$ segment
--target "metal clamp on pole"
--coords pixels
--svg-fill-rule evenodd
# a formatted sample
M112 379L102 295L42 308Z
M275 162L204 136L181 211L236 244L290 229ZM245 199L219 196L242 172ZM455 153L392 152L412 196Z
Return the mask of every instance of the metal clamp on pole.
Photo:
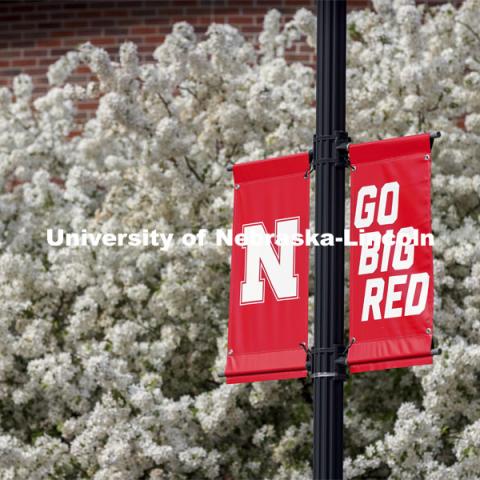
M315 134L314 137L313 152L314 164L314 168L317 169L322 165L327 164L334 164L338 162L336 150L332 147L337 144L337 133L341 132L336 132L332 135L321 135Z
M338 380L345 380L347 376L346 373L345 365L337 361L344 355L345 349L345 345L336 344L331 347L314 347L310 349L310 374L311 378L334 377Z
M348 149L351 139L346 131L335 131L333 135L322 135L320 136L314 135L314 147L312 154L313 167L314 169L319 165L327 163L334 163L336 167L344 167L345 168L350 166L348 154Z

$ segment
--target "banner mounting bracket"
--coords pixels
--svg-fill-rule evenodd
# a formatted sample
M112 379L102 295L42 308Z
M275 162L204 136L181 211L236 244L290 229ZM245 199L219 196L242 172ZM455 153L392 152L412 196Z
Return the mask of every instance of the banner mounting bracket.
M336 344L331 347L327 347L323 348L319 347L313 347L305 350L307 353L307 369L312 379L316 378L335 377L340 380L346 380L345 364L338 360L346 357L342 357L347 347L342 344Z
M441 137L441 132L439 131L434 131L436 132L431 132L429 133L430 137L430 148L432 148L434 143L434 140Z
M331 163L335 164L335 167L342 168L350 167L349 154L348 152L351 139L346 131L340 130L336 130L333 135L314 135L314 146L313 150L309 151L311 164L313 165L312 170L316 168L318 165Z

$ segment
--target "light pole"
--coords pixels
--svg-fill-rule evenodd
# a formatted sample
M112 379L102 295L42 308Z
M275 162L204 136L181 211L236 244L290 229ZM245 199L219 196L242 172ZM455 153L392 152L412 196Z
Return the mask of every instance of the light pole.
M343 383L345 376L345 367L341 357L345 350L344 339L344 246L342 241L331 247L315 246L315 288L314 347L311 352L313 387L314 432L313 465L314 479L330 480L343 478ZM346 60L346 0L317 0L316 134L314 140L314 164L316 172L315 189L315 228L318 233L331 233L337 238L343 238L344 232L346 147L348 136L345 130Z

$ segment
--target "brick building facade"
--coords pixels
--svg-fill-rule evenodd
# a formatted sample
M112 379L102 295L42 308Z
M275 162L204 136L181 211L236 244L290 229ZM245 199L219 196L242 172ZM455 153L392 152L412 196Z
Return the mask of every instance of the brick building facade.
M203 33L211 22L229 23L237 27L248 37L255 38L261 29L265 12L275 7L288 17L302 6L314 10L314 0L159 0L72 1L44 0L22 1L3 1L0 6L0 85L10 85L12 77L20 73L28 73L33 77L36 94L42 93L47 87L46 73L48 66L65 53L83 42L90 41L115 55L120 44L127 40L137 43L143 61L150 61L152 53L170 31L175 22L186 21L192 24L199 33ZM313 64L314 58L312 50L306 45L297 44L289 54L291 59ZM372 3L367 0L348 0L349 9L370 8ZM89 73L80 68L73 79L80 80ZM430 6L445 2L437 0L423 0ZM458 5L462 0L452 0ZM88 104L82 107L88 109Z

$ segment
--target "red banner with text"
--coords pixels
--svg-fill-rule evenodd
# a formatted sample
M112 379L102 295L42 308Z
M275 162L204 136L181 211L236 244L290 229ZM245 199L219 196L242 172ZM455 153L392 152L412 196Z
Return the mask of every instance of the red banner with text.
M349 146L349 154L353 170L351 174L350 269L350 348L348 352L348 364L352 373L433 363L431 354L433 327L433 267L430 200L431 148L429 134L424 134Z
M305 174L309 168L309 156L307 152L283 157L245 163L233 166L234 184L234 216L233 220L228 349L225 373L228 383L236 383L306 377L306 354L302 345L308 345L308 269L309 259L308 246L297 241L309 227L309 177Z

